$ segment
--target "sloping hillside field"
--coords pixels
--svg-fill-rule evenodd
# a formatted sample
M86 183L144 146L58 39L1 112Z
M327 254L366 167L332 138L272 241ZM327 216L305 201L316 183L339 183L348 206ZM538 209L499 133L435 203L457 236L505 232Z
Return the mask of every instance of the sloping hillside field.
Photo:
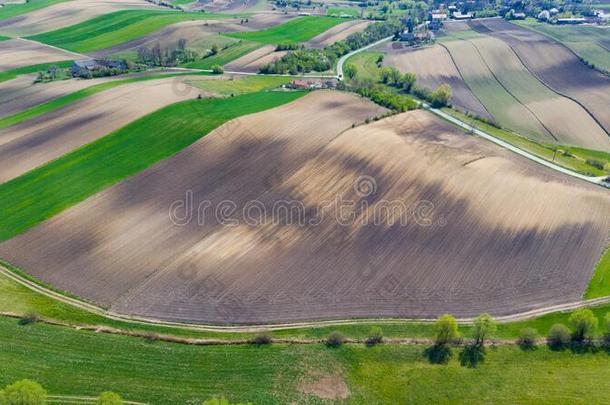
M314 92L289 104L229 122L181 152L67 210L36 227L1 244L0 256L44 281L123 313L173 320L227 323L238 323L377 316L435 316L448 310L458 316L470 316L486 310L500 315L579 299L607 240L610 223L610 196L605 190L562 176L452 127L424 111L409 112L352 129L352 125L384 111L358 96L336 92Z

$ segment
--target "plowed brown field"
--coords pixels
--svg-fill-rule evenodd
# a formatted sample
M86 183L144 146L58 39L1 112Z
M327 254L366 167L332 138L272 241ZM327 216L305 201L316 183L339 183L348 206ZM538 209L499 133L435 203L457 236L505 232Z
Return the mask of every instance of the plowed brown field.
M39 64L75 59L75 54L61 50L42 44L21 39L10 39L12 40L0 41L0 71L4 71L20 67Z
M313 38L305 43L305 47L312 47L321 49L338 41L343 40L353 33L360 32L373 22L370 21L352 20L337 25Z
M423 111L409 112L350 130L351 124L380 112L377 107L352 95L333 92L315 92L289 105L232 121L177 155L81 203L37 227L0 245L0 256L51 284L106 305L119 312L166 319L226 323L243 323L374 316L434 316L447 311L463 317L486 311L503 314L579 299L606 242L610 223L610 195L605 191L548 170L486 142L463 133ZM275 209L281 201L298 201L297 211Z

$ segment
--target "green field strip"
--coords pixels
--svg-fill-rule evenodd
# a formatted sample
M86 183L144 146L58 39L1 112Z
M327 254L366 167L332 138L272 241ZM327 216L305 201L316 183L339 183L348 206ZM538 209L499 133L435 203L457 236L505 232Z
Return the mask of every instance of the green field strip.
M352 7L329 7L327 11L327 15L330 16L335 16L348 15L353 17L357 17L360 16L360 10Z
M222 66L263 46L259 43L247 41L238 41L224 49L220 49L217 54L192 62L181 65L183 67L201 69L211 69L214 65Z
M45 103L40 104L6 117L0 119L0 129L15 125L49 112L54 111L65 106L73 103L81 99L92 95L121 85L142 81L153 80L171 77L187 75L208 75L208 73L202 72L189 73L167 74L120 79L97 84L87 88L56 98Z
M321 16L309 16L305 17L299 17L283 24L259 31L251 32L243 32L227 33L223 35L235 38L267 44L293 44L306 41L345 21L345 20L337 18Z
M29 0L25 3L21 4L10 4L0 8L0 21L24 14L46 7L59 3L65 2L71 0Z
M0 185L0 240L6 240L45 220L101 190L110 186L185 148L215 128L236 117L269 109L292 101L302 96L303 92L260 92L230 98L191 100L171 105L139 119L104 137L10 181Z
M598 264L597 265L588 287L584 295L585 299L591 299L601 297L610 296L610 246L602 256Z
M361 79L369 79L375 82L379 81L379 73L380 69L377 64L377 60L384 55L382 52L369 51L365 51L354 55L345 61L345 66L350 65L355 67L357 71L357 77Z
M289 77L259 76L239 76L230 80L191 80L187 81L188 84L203 90L209 91L217 94L221 96L229 96L262 91L276 88L288 83L293 79Z
M59 68L68 68L75 62L71 60L66 60L68 61L63 61L31 65L0 72L0 82L1 82L13 79L20 75L25 74L36 73L42 71L47 71L50 67L55 66Z
M7 36L0 35L0 42L3 41L5 41L11 39L11 37L7 37Z
M30 39L55 46L75 52L83 53L96 51L118 45L144 36L159 30L168 25L184 21L226 18L231 17L227 15L206 13L190 13L175 11L138 10L123 10L101 16L67 27L29 37Z

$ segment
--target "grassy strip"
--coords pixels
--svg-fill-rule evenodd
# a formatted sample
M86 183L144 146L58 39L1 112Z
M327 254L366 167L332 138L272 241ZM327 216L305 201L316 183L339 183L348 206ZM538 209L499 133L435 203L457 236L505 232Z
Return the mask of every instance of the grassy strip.
M184 75L206 75L209 73L201 72L191 73L170 74L136 77L132 78L115 80L98 84L92 86L57 98L42 104L37 105L9 116L0 119L0 129L8 127L39 116L46 113L56 110L81 99L92 95L121 85L142 81L153 80Z
M45 220L101 190L114 184L179 151L197 140L215 128L236 117L269 109L294 100L304 94L299 92L262 92L224 99L191 100L171 105L139 119L109 135L1 185L0 190L0 240L6 240Z
M465 114L449 108L444 108L443 111L473 126L532 154L566 168L582 174L593 176L601 176L610 174L610 153L569 146L539 143L510 131L498 128ZM587 163L587 160L597 160L605 164L605 168L602 170Z
M357 17L360 16L360 10L352 7L329 7L327 10L327 15L330 16L335 16L348 15L353 17Z
M0 35L0 42L3 41L5 41L11 39L11 38L6 36Z
M226 33L224 35L239 39L257 42L267 44L290 44L299 43L310 39L344 21L343 19L320 16L310 16L308 17L299 17L283 24L259 31L251 32L246 32Z
M25 66L17 68L2 72L0 72L0 82L1 82L13 79L20 75L26 74L35 73L48 70L51 66L55 66L59 68L65 68L70 67L73 63L72 59L67 61L63 61L33 65Z
M27 13L62 2L68 1L70 0L29 0L22 4L10 4L0 8L0 21L4 20L20 15Z
M4 366L0 378L1 386L22 378L32 378L42 383L52 395L96 395L105 390L119 392L125 399L153 403L198 403L213 396L223 395L232 401L250 401L257 404L314 403L326 402L298 388L302 381L314 381L325 375L338 375L349 386L349 404L393 403L557 403L572 402L605 403L610 385L610 371L607 352L576 354L567 351L555 353L544 347L531 351L523 351L516 347L488 348L486 360L475 369L460 366L456 354L447 366L429 364L423 356L421 347L404 345L382 345L371 347L360 345L347 345L334 349L320 345L299 345L191 346L147 341L143 339L73 330L42 324L20 326L13 320L0 317L0 361Z
M585 293L585 298L590 299L607 296L610 296L610 248L608 248L601 258L596 268L593 276Z
M181 66L188 68L209 69L216 65L222 66L244 55L253 51L261 46L259 43L246 41L239 41L230 45L226 48L220 49L216 55L210 56L193 62L187 63Z
M189 80L189 84L198 88L216 93L222 96L237 95L276 88L291 81L293 79L286 77L260 76L239 76L230 80Z
M177 11L138 10L122 10L94 18L81 23L49 32L36 35L29 37L34 40L76 52L89 52L107 48L138 38L159 30L168 25L184 21L209 19L228 18L228 15L205 13L188 13Z
M353 66L356 70L358 79L371 80L377 83L380 79L380 69L377 62L384 54L381 52L369 51L365 51L354 55L347 59L344 66Z

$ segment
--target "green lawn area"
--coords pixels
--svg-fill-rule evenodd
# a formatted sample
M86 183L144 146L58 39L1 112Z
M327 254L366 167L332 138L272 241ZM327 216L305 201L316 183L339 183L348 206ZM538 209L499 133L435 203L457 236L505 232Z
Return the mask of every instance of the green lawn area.
M607 28L588 25L578 25L574 26L564 25L553 25L539 22L532 18L522 21L514 21L519 25L529 28L551 37L562 43L571 49L578 55L601 70L610 72L610 52L599 44L602 41L608 41L610 34Z
M304 94L300 92L260 92L222 99L191 100L171 105L139 119L116 131L96 141L10 181L0 185L0 240L5 240L45 220L101 190L114 184L183 149L223 123L239 116L265 110L294 100Z
M327 11L327 15L330 16L335 16L348 15L353 17L357 17L360 16L360 9L349 7L329 7Z
M585 298L589 299L607 296L610 296L610 248L608 248L600 260L598 264L585 294Z
M53 111L84 98L100 92L106 90L125 84L141 81L145 81L184 75L201 75L207 73L180 73L178 74L167 74L119 79L95 85L54 99L42 104L37 105L9 116L0 119L0 129L8 127L36 117L49 112Z
M6 36L0 35L0 42L3 41L11 39L11 38Z
M186 5L192 3L197 0L171 0L170 3L175 6L179 6Z
M328 374L339 374L349 387L350 397L343 403L354 404L408 403L605 403L610 386L609 356L606 352L575 354L569 351L553 352L544 347L531 351L523 351L515 346L488 348L485 362L475 369L461 367L456 360L458 349L448 365L431 365L423 358L423 346L385 345L370 347L362 345L345 345L337 349L327 348L321 344L256 346L252 345L191 346L159 342L148 342L144 339L75 330L38 323L20 327L14 319L0 318L0 362L4 365L0 380L2 386L19 379L30 378L43 384L52 395L96 395L105 390L119 392L125 399L153 403L198 403L213 396L223 395L233 401L250 401L255 404L329 403L299 391L299 382Z
M376 82L380 79L379 74L380 69L377 64L377 60L384 55L382 52L364 51L350 57L345 64L346 66L351 65L355 67L357 71L357 78L362 79L370 79Z
M137 10L123 10L96 17L78 24L53 31L32 36L31 39L76 52L90 52L111 47L146 35L159 30L168 25L183 21L219 18L228 18L228 15L205 13L189 13L177 11Z
M48 70L52 66L56 66L59 68L65 68L70 67L73 63L72 59L68 61L63 61L33 65L26 66L5 71L0 72L0 82L1 82L13 79L20 75L24 74L35 73Z
M539 143L510 131L498 128L452 109L444 108L443 111L496 137L546 160L551 161L559 165L577 172L583 174L595 176L601 176L610 174L610 153L569 146ZM605 169L601 170L587 163L588 159L593 159L601 161L605 164ZM557 154L554 150L558 150Z
M0 8L0 20L4 20L39 9L59 3L64 2L69 0L29 0L25 3L21 4L9 4L5 6Z
M273 89L290 82L292 78L284 77L262 76L237 76L231 80L190 80L188 83L198 88L216 93L222 96L238 95L246 93L256 92L264 90Z
M343 19L321 16L308 16L304 17L300 17L280 25L269 28L264 30L252 32L246 32L226 33L225 35L235 38L267 44L292 44L306 41L344 21Z
M238 41L225 48L219 50L217 54L192 62L182 65L182 67L201 69L210 69L216 65L222 66L262 46L259 43L246 41Z

